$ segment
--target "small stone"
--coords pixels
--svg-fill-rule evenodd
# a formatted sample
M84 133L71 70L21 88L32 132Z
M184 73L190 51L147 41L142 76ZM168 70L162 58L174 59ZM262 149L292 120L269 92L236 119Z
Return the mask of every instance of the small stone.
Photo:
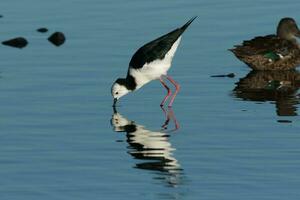
M52 34L48 39L50 42L57 46L58 46L62 45L65 41L65 37L63 33L61 32L56 32Z
M42 33L48 32L48 29L46 28L40 28L36 30L39 32Z
M278 123L292 123L292 121L290 120L277 120Z
M5 41L2 42L3 45L9 46L17 48L21 48L25 47L28 43L26 39L22 37L19 37L15 38Z

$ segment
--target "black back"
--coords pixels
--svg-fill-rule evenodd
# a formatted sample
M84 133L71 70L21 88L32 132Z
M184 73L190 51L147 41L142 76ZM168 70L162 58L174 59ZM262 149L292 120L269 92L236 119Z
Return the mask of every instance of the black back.
M162 60L171 48L172 46L176 41L193 21L196 17L195 17L191 19L188 22L180 28L178 28L146 44L137 50L135 54L133 56L129 64L129 67L136 69L142 68L145 63L149 63L155 60L160 59Z

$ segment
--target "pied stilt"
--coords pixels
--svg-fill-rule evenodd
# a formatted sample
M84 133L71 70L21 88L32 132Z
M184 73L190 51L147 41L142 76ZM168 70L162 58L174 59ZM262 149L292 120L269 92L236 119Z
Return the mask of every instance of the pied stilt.
M170 108L180 88L180 85L174 81L171 77L167 75L167 72L171 66L172 60L179 44L183 33L196 17L194 17L181 27L174 30L146 44L137 50L130 60L128 72L126 78L118 78L112 86L111 92L114 99L113 107L115 105L119 98L125 95L130 92L134 91L140 88L147 83L153 80L159 80L162 84L167 90L167 94L164 98L160 105L163 106L166 101L172 94L170 89L164 81L163 78L167 79L174 85L176 89L168 105Z

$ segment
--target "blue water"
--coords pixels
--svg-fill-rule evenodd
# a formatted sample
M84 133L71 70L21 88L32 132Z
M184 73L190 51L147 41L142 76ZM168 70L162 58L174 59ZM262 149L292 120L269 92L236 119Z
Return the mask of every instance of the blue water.
M291 75L251 73L249 68L235 58L227 49L245 39L274 32L279 18L287 16L294 17L300 26L299 0L281 1L240 1L236 0L222 1L136 1L57 0L49 1L29 0L22 2L14 0L1 0L0 5L2 18L0 18L0 41L19 36L27 37L29 45L21 50L1 45L0 78L0 200L16 200L107 199L228 199L232 200L263 199L299 199L300 193L299 146L300 142L299 103L299 70ZM181 86L181 90L174 103L173 110L162 111L159 105L165 91L158 81L146 85L142 89L123 98L115 113L112 108L111 85L115 79L126 75L128 63L135 50L145 43L183 24L193 15L198 15L197 19L186 32L176 54L170 74ZM47 36L56 31L63 31L67 37L66 43L60 47L55 47L47 41ZM277 90L264 79L275 81L284 81L288 84ZM236 78L212 78L211 75L232 73L236 74ZM34 30L46 26L50 31L42 35ZM160 127L167 122L167 130ZM176 131L175 120L178 126Z

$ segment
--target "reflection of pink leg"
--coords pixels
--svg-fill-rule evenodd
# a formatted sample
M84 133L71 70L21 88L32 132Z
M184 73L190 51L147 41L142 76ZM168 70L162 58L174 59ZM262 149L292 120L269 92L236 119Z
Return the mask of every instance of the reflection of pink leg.
M164 98L160 105L161 106L163 106L165 102L166 102L169 97L170 95L171 97L171 90L170 89L163 80L164 79L160 78L160 81L162 84L167 90L167 94Z
M175 86L176 90L172 98L171 99L169 104L168 107L172 107L173 102L176 96L180 89L180 85L173 80L170 76L166 76L169 81Z

